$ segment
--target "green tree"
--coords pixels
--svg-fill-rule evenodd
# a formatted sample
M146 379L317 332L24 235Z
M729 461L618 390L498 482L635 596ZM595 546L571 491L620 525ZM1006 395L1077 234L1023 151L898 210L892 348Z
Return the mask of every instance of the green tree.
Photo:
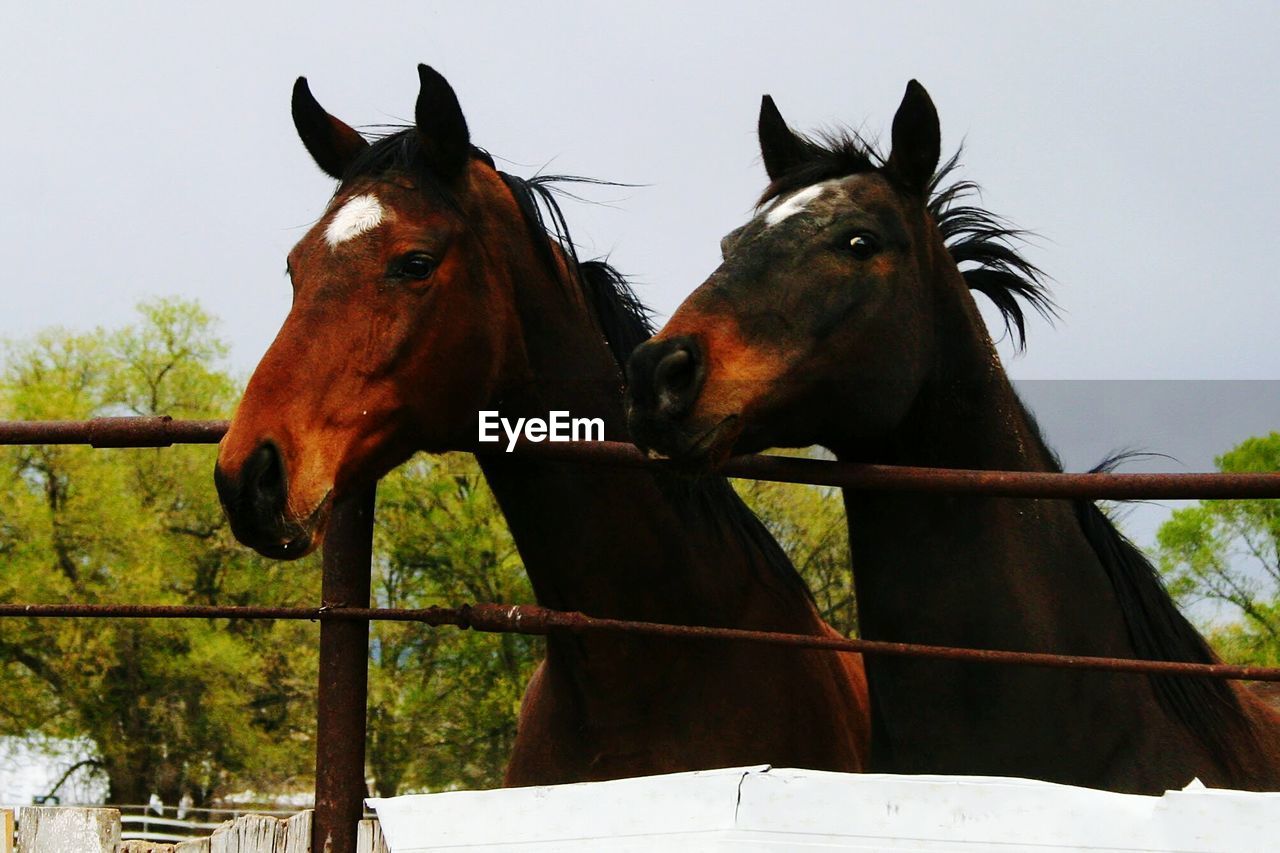
M1280 665L1280 500L1211 500L1175 511L1158 532L1158 557L1171 592L1184 606L1207 600L1223 604L1241 616L1239 623L1211 628L1211 639L1226 659L1265 665ZM1280 433L1273 432L1266 436L1249 438L1214 461L1221 472L1280 472Z
M7 688L0 692L0 726L5 734L89 737L114 802L145 802L153 791L170 803L189 793L199 804L235 785L288 785L309 771L315 631L309 624L211 620L9 620L0 621L0 662ZM0 458L0 600L32 602L250 604L303 604L318 600L316 566L282 565L258 559L232 540L209 481L215 450L210 447L97 451L84 447L40 446L7 449ZM0 416L15 419L76 419L121 414L223 417L235 400L235 383L218 363L225 353L208 315L191 302L161 300L140 305L138 322L117 331L49 330L9 348L0 385Z
M381 621L373 629L368 760L374 787L381 797L403 791L500 785L515 733L521 692L543 652L539 639L511 634L494 635ZM474 459L467 454L419 456L384 479L378 491L374 593L377 606L422 607L469 602L530 602L532 593L507 527Z
M813 593L821 616L836 629L847 636L857 636L858 623L845 512L840 490L815 486L751 480L734 480L734 487L782 546Z

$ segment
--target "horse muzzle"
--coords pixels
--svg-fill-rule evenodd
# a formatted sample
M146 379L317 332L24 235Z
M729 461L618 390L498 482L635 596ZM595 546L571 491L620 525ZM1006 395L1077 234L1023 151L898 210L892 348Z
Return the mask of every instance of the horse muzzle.
M708 425L705 418L697 415L698 403L707 380L707 359L695 337L677 336L673 338L652 340L638 347L627 365L628 385L628 428L637 446L649 453L668 457L679 463L692 467L704 467L716 464L727 457L740 430L740 418L735 415L717 418Z
M220 457L214 473L214 481L222 506L237 540L268 558L288 560L300 558L310 552L318 543L332 503L330 491L311 512L301 518L289 512L288 479L282 454L273 442L265 441L249 454L237 470L228 470Z

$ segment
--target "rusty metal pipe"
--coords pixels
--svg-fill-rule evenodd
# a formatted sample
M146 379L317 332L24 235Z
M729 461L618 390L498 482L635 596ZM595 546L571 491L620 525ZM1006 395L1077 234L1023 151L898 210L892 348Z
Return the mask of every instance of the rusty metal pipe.
M550 610L534 605L477 604L470 607L468 618L472 630L544 634L559 630L574 633L626 633L680 639L730 640L756 642L792 647L881 655L949 660L970 663L1002 664L1129 673L1192 676L1280 682L1280 669L1226 664L1208 664L1060 654L962 648L738 629L663 624L591 617L581 613Z
M409 610L349 607L297 607L245 605L177 605L2 603L0 607L0 618L94 618L270 620L275 619L319 622L360 620L369 621L413 621L431 626L448 625L468 627L467 607L449 608L434 607L420 610Z
M416 622L432 627L446 625L486 632L544 635L554 632L632 634L674 639L736 641L840 652L950 660L959 662L1016 665L1156 675L1170 675L1280 682L1280 668L1151 660L961 648L740 629L679 625L592 617L578 612L555 611L535 605L484 603L448 608L405 609L340 607L302 608L195 606L35 604L0 604L0 617L167 618L260 618L313 620L321 623L370 620Z
M369 621L359 618L321 621L317 705L315 806L311 849L317 853L356 853L357 827L362 815L367 792L365 780ZM340 502L334 508L323 551L322 608L369 608L373 528L376 487L370 487Z
M1280 499L1280 473L1079 473L971 470L863 464L762 454L732 457L713 472L730 477L879 491L983 495L1003 497L1086 499ZM514 452L522 456L585 464L605 464L638 467L672 465L667 461L651 460L632 445L619 442L520 443Z
M732 477L880 491L984 495L1002 497L1080 499L1280 499L1280 473L1074 473L971 470L861 464L768 455L747 455L729 459L715 472ZM161 447L179 443L200 444L217 443L227 428L226 421L179 421L164 417L142 418L99 418L86 421L0 421L0 445L59 444L86 444L96 447ZM615 442L521 443L514 452L520 456L584 464L600 464L630 467L672 466L670 462L651 460L630 444ZM483 453L501 452L488 447L458 448Z
M193 421L175 420L167 416L151 417L104 417L81 421L0 421L0 445L81 444L102 448L148 447L166 447L175 444L211 444L219 441L228 428L228 422L219 420Z

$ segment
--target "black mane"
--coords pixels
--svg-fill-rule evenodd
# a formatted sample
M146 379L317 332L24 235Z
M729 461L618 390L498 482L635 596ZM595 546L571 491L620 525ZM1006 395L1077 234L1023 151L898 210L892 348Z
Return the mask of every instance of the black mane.
M927 210L939 228L947 248L970 289L985 294L1002 313L1007 331L1015 334L1018 348L1025 346L1025 303L1049 320L1057 314L1042 271L1019 252L1018 244L1027 234L987 210L968 202L980 189L972 180L951 180L962 152L958 151L941 165L929 183ZM1078 523L1110 581L1136 655L1142 659L1204 663L1220 662L1213 650L1175 605L1155 567L1092 500L1075 500L1073 504ZM1223 760L1232 761L1231 738L1252 733L1237 696L1225 680L1168 676L1149 676L1160 704ZM892 173L884 169L886 158L862 136L848 131L800 139L808 157L772 182L759 200L760 205L813 184L874 171L893 181ZM1062 470L1029 411L1020 403L1032 431L1058 471ZM1105 460L1096 470L1108 470L1124 459L1123 455Z
M623 369L632 351L654 334L649 311L636 295L624 275L603 260L581 261L556 196L558 183L605 183L571 176L537 176L527 179L499 171L499 175L515 198L541 257L553 272L558 269L555 253L556 248L563 254L574 279L600 325L606 341L619 367Z
M963 180L949 181L959 163L960 149L936 171L928 186L928 210L941 232L946 246L970 289L985 294L1002 314L1007 333L1015 335L1017 348L1025 347L1025 323L1024 302L1046 319L1053 319L1057 310L1046 288L1044 273L1018 251L1018 242L1028 235L987 210L968 202L980 189L974 182ZM800 139L806 158L770 184L757 204L762 204L815 183L876 171L892 181L892 173L884 169L886 158L863 136L847 131Z
M1129 637L1138 658L1211 664L1221 662L1207 642L1175 605L1154 565L1115 525L1109 516L1092 501L1076 500L1073 504L1080 526L1106 571L1126 621ZM1253 737L1238 698L1227 681L1221 679L1151 676L1160 703L1223 760L1233 760L1232 738L1240 737ZM1135 453L1120 453L1107 458L1093 468L1093 472L1111 471Z
M1054 320L1057 308L1047 290L1045 274L1019 251L1018 244L1027 234L991 212L967 201L979 193L978 184L967 180L948 181L958 165L962 148L941 165L929 184L929 210L943 237L946 246L969 288L987 296L1002 314L1007 333L1015 334L1017 349L1025 348L1025 328L1024 302L1047 320Z

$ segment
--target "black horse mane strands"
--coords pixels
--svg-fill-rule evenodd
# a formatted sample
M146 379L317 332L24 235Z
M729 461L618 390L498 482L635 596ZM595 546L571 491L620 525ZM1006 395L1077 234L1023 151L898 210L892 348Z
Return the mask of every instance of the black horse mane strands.
M949 181L959 163L962 147L942 164L931 180L928 190L928 209L941 233L948 251L969 288L986 295L1002 314L1007 334L1014 334L1017 349L1024 350L1026 341L1026 321L1023 304L1029 306L1049 322L1057 317L1057 309L1047 288L1046 274L1019 251L1019 245L1029 234L982 207L969 201L981 192L976 183L966 180Z
M1079 524L1106 571L1124 616L1129 636L1139 659L1181 661L1210 664L1221 662L1206 641L1175 605L1154 565L1116 526L1104 511L1092 501L1072 501ZM1160 704L1193 733L1218 757L1230 763L1233 755L1232 737L1254 738L1254 732L1248 724L1239 701L1227 680L1170 676L1150 676ZM1092 469L1094 473L1112 471L1126 460L1142 453L1114 453Z
M609 182L573 176L549 175L525 179L499 170L499 175L513 195L531 232L540 257L553 271L557 269L554 246L563 253L571 274L600 325L606 341L615 360L622 369L632 351L654 334L650 313L640 300L623 274L603 260L580 260L557 196L563 189L560 185L570 183L615 186Z

